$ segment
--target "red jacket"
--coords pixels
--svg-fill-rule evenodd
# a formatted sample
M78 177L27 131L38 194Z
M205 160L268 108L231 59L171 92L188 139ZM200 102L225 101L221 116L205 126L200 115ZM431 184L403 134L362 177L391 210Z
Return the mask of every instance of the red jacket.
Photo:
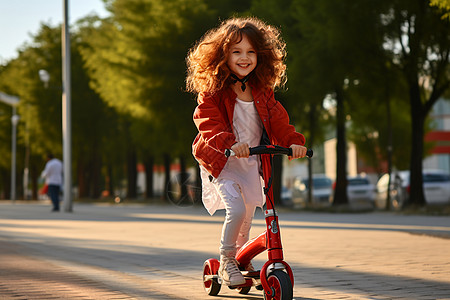
M234 108L237 95L231 88L226 88L214 94L206 93L200 93L198 97L198 105L194 111L193 120L199 131L193 143L193 154L197 161L213 176L217 178L227 162L227 158L224 154L225 149L230 149L237 141L232 129ZM254 104L272 144L288 147L294 144L301 145L305 145L305 139L303 135L295 131L294 126L290 125L288 115L281 103L275 100L273 90L269 89L262 90L252 87L252 95L254 100Z

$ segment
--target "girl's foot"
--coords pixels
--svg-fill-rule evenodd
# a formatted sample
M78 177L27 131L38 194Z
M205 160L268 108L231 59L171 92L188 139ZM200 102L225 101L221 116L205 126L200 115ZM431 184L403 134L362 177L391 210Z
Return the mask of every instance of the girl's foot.
M244 284L246 281L245 279L239 270L236 259L233 257L229 257L221 256L220 265L218 272L218 274L226 285L229 286L236 286Z

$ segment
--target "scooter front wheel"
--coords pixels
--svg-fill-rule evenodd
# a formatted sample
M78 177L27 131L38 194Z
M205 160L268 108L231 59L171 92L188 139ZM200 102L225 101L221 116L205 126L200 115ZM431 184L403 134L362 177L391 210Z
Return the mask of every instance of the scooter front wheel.
M293 300L293 290L292 283L288 274L281 270L275 270L268 275L267 281L271 290L270 295L264 292L264 300Z
M206 260L203 266L203 282L204 288L207 294L211 296L216 296L219 292L221 288L221 286L218 282L217 277L213 277L218 274L218 270L220 266L219 260L215 259L209 259L207 260Z

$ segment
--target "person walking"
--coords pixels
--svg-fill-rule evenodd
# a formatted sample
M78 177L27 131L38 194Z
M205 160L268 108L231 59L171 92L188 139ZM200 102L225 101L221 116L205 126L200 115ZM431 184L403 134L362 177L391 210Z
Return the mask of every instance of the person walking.
M47 162L43 171L40 177L45 178L45 183L48 187L48 191L47 193L50 198L52 202L53 207L52 211L57 213L60 209L59 204L59 195L63 179L63 166L62 161L54 157L53 153L47 153Z

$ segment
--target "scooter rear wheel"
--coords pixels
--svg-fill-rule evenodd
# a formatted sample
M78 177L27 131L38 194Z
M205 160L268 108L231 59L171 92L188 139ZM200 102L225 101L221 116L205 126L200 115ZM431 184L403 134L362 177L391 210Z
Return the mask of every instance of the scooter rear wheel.
M275 270L270 273L267 279L269 286L272 290L271 295L267 295L264 291L264 300L293 300L293 290L292 283L288 274L281 270Z
M248 294L251 289L251 286L245 286L247 287L242 287L237 289L240 295L241 294Z
M207 294L211 296L216 296L219 292L221 288L221 286L216 278L208 279L207 276L216 275L218 274L218 270L220 266L219 260L215 259L209 259L207 260L206 260L203 266L203 282L204 288Z

